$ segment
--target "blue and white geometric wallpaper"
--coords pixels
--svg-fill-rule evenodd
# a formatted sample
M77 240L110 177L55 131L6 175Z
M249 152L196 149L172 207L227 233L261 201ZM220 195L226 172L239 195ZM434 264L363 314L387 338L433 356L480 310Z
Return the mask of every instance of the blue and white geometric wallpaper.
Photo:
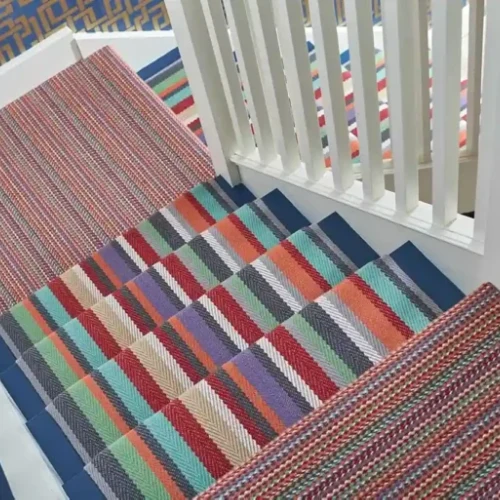
M48 36L66 24L75 31L115 31L138 30L153 30L170 29L170 22L163 0L0 0L0 64L6 62Z

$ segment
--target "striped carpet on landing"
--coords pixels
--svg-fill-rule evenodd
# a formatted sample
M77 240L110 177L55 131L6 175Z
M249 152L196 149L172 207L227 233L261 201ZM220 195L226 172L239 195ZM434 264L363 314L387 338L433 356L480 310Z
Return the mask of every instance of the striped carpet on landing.
M239 207L254 199L243 185L232 188L220 177L215 180L200 184L179 197L170 205L158 211L99 250L79 264L73 267L0 316L0 373L15 362L21 354L45 337L85 311L170 253L178 249L197 235Z
M235 467L241 465L287 428L321 405L323 401L347 386L363 373L461 299L463 295L412 244L407 244L388 256L370 263L327 293L294 314L244 351L158 412L96 457L86 470L67 484L66 489L71 498L101 498L103 493L108 498L190 498L201 492Z
M261 199L247 204L209 228L110 295L26 351L14 365L1 374L0 379L26 418L31 418L57 396L85 375L98 368L136 340L156 327L253 260L308 223L301 213L276 189Z
M105 49L67 69L0 111L0 274L0 312L3 312L120 234L197 184L214 176L208 152L150 90L110 49Z
M380 365L293 427L245 465L227 476L205 494L202 498L387 498L499 498L500 491L500 292L493 285L486 284L432 324L424 332L388 358Z
M139 72L139 74L157 94L201 140L205 141L199 117L183 64L177 48L167 54ZM384 54L380 51L376 51L375 56L377 88L378 92L381 145L384 159L392 158L390 138L390 124L385 61ZM355 111L355 98L353 90L349 50L340 55L345 99L347 123L349 130L353 163L360 163L358 132ZM312 43L308 43L311 71L326 167L331 165L326 127L325 116L322 103L321 85L315 48ZM467 80L461 82L460 123L460 132L459 141L461 149L465 147L466 139L467 99ZM430 68L430 78L432 75L432 68Z
M297 231L291 236L169 320L161 327L136 342L128 349L56 398L48 410L30 421L29 428L63 480L67 480L97 454L217 368L300 309L376 255L338 215L334 214L316 225Z

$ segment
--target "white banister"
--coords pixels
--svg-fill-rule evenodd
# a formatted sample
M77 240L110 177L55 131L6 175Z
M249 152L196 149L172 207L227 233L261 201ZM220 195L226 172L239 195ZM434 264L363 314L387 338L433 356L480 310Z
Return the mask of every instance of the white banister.
M317 180L325 174L325 166L318 119L312 84L311 71L307 49L301 0L276 0L275 11L280 43L287 82L298 139L300 152L302 160L305 164L308 178L312 180Z
M310 0L309 6L317 56L326 126L334 185L337 190L344 191L354 183L354 177L349 136L344 101L345 101L337 31L337 24L334 3L320 0Z
M500 232L498 226L498 217L500 213L500 197L498 193L500 186L500 171L498 159L500 155L500 67L498 63L500 51L500 2L488 1L486 7L486 20L484 64L481 120L480 118L481 133L479 137L478 160L478 173L476 189L476 198L474 235L476 239L485 241L485 254L497 259L500 254Z
M419 201L416 138L416 129L413 117L416 108L415 99L416 88L413 56L415 51L413 31L407 28L407 20L412 18L412 1L390 0L382 0L382 15L384 30L389 107L391 126L391 141L395 181L396 209L403 213L408 213L416 207Z
M275 159L277 155L276 149L274 145L273 134L263 86L251 31L249 19L244 0L223 0L231 32L232 41L234 45L241 77L253 127L260 158L264 163L268 163Z
M165 0L166 5L176 36L183 63L189 76L189 81L197 107L204 133L212 158L216 173L222 175L233 185L240 181L238 167L229 161L230 156L237 150L237 142L222 82L204 13L199 3L191 0Z
M267 88L266 97L268 101L269 112L271 116L275 141L285 170L293 172L300 164L300 158L292 113L283 68L283 63L279 47L272 4L269 0L247 0L247 7L249 11L254 35L254 39L257 49L261 72L264 84Z
M350 0L345 3L352 76L353 81L356 116L360 149L363 188L365 199L373 201L379 199L385 191L382 157L378 97L374 51L374 41L371 0Z
M480 117L483 45L484 25L485 0L469 0L469 32L467 80L467 136L466 149L469 154L476 154L478 148Z
M414 47L413 66L414 64L416 86L415 93L415 105L416 107L415 116L417 148L417 152L419 163L431 163L431 139L430 116L429 58L428 11L428 2L420 0L408 0L412 9L410 14L413 25Z
M433 28L432 32L433 54L433 205L433 222L439 226L446 226L456 218L458 202L459 146L460 89L462 0L432 0L432 16Z
M202 6L205 12L207 24L214 48L225 92L227 97L230 114L232 118L239 149L242 154L250 154L255 148L255 141L250 126L247 110L245 105L239 77L237 71L234 59L234 54L227 28L226 21L221 1L202 0Z

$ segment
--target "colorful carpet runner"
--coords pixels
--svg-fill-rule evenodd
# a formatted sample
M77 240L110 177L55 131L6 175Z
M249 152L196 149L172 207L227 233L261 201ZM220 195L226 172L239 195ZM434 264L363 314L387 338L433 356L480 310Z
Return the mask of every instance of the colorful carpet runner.
M17 362L0 376L2 382L27 419L32 418L57 396L85 375L98 368L136 340L158 326L250 262L308 223L308 222L280 192L276 190L259 200L248 203L197 236L176 251L163 258L156 264L26 351Z
M104 50L74 65L0 111L0 273L0 314L109 242L114 238L200 182L211 179L214 175L208 150L179 124L178 118L164 106L144 83L109 48Z
M201 498L365 498L498 498L500 491L500 293L494 286L486 284L428 327L423 334L410 341L376 368L369 371L357 381L293 427L245 465L227 476Z
M199 138L204 142L204 137L199 118L184 67L178 50L176 48L138 73L157 94ZM377 86L378 90L381 141L383 156L386 160L392 158L390 138L390 122L387 92L386 70L384 54L378 50L375 54ZM342 74L343 78L347 120L351 145L352 157L354 164L359 163L359 144L355 110L355 97L353 91L349 50L341 54ZM308 43L311 70L326 167L331 166L325 118L322 102L321 85L315 48L312 43ZM462 81L460 111L460 134L459 139L460 147L464 149L466 142L467 95L467 80ZM430 68L430 79L432 76L432 68Z
M243 185L232 188L221 178L214 180L199 121L178 52L170 53L140 74L178 115L179 119L107 49L61 74L0 113L0 126L17 133L5 136L0 160L18 162L0 195L1 202L26 219L21 232L1 248L2 258L23 248L0 288L0 379L26 419L26 424L71 499L130 499L276 497L392 498L409 496L494 498L500 494L499 396L500 292L488 284L467 299L411 242L382 258L336 213L312 225L278 189L257 200ZM382 141L386 158L391 156L383 56L377 53ZM347 109L355 161L358 156L354 105L347 52L343 57ZM314 47L309 46L320 124L324 124ZM20 302L11 289L16 285L32 294ZM26 181L25 168L34 171L21 197L17 187ZM186 122L202 141L193 137L180 121ZM10 223L1 229L12 236L14 226ZM47 256L70 270L52 266ZM62 223L54 223L57 212L64 215ZM38 239L44 244L31 254Z
M16 358L45 337L85 311L170 253L178 249L198 234L254 198L242 185L232 188L220 177L215 180L201 184L177 198L172 204L160 210L114 240L77 265L71 268L29 297L14 306L0 317L0 373L14 363Z
M461 299L463 295L411 244L406 244L389 256L373 261L291 317L206 378L96 457L84 472L68 483L67 490L71 497L79 490L89 494L96 488L109 497L145 498L192 497L201 492L235 467L241 465L282 432L360 376Z
M285 319L365 263L377 256L338 215L332 215L316 225L300 230L173 317L159 328L136 342L130 347L54 400L45 413L31 420L28 425L63 480L67 479L78 471L70 465L75 462L79 469L104 449L220 366L278 325ZM73 452L61 453L68 439L79 453L81 460L72 459ZM60 425L60 439L56 439L55 422Z

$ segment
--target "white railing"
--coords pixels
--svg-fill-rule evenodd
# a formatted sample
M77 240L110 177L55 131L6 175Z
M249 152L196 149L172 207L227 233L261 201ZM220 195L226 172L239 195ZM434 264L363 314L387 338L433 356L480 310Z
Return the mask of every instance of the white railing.
M404 239L413 239L467 290L488 278L500 283L500 264L491 264L500 253L500 231L493 226L499 197L489 195L500 186L500 169L495 167L499 153L500 59L500 3L491 1L486 6L486 53L482 80L485 0L470 0L467 17L463 17L462 0L432 0L432 37L428 36L427 0L382 0L383 37L386 59L394 184L389 191L381 151L379 113L370 0L348 0L345 4L361 164L361 180L355 179L347 129L336 25L332 0L309 0L313 38L316 47L332 169L325 169L309 65L305 45L306 37L300 0L223 0L232 37L214 37L215 27L222 27L209 8L199 9L199 5L213 0L166 0L180 49L217 171L234 181L241 178L258 193L277 186L286 191L312 220L334 208L360 222L359 230L381 251ZM234 130L241 129L241 119L236 123L234 109L244 103L242 92L227 87L228 61L227 54L235 49L248 110L257 146L244 149ZM459 214L459 193L464 184L475 183L475 176L460 177L460 163L478 165L476 222ZM468 53L468 83L467 149L462 155L459 145L462 46ZM423 203L419 191L419 172L424 164L432 165L428 179L432 184L432 203ZM429 64L432 64L432 112L430 108ZM462 24L468 24L468 39L463 39ZM224 68L219 66L225 51Z

